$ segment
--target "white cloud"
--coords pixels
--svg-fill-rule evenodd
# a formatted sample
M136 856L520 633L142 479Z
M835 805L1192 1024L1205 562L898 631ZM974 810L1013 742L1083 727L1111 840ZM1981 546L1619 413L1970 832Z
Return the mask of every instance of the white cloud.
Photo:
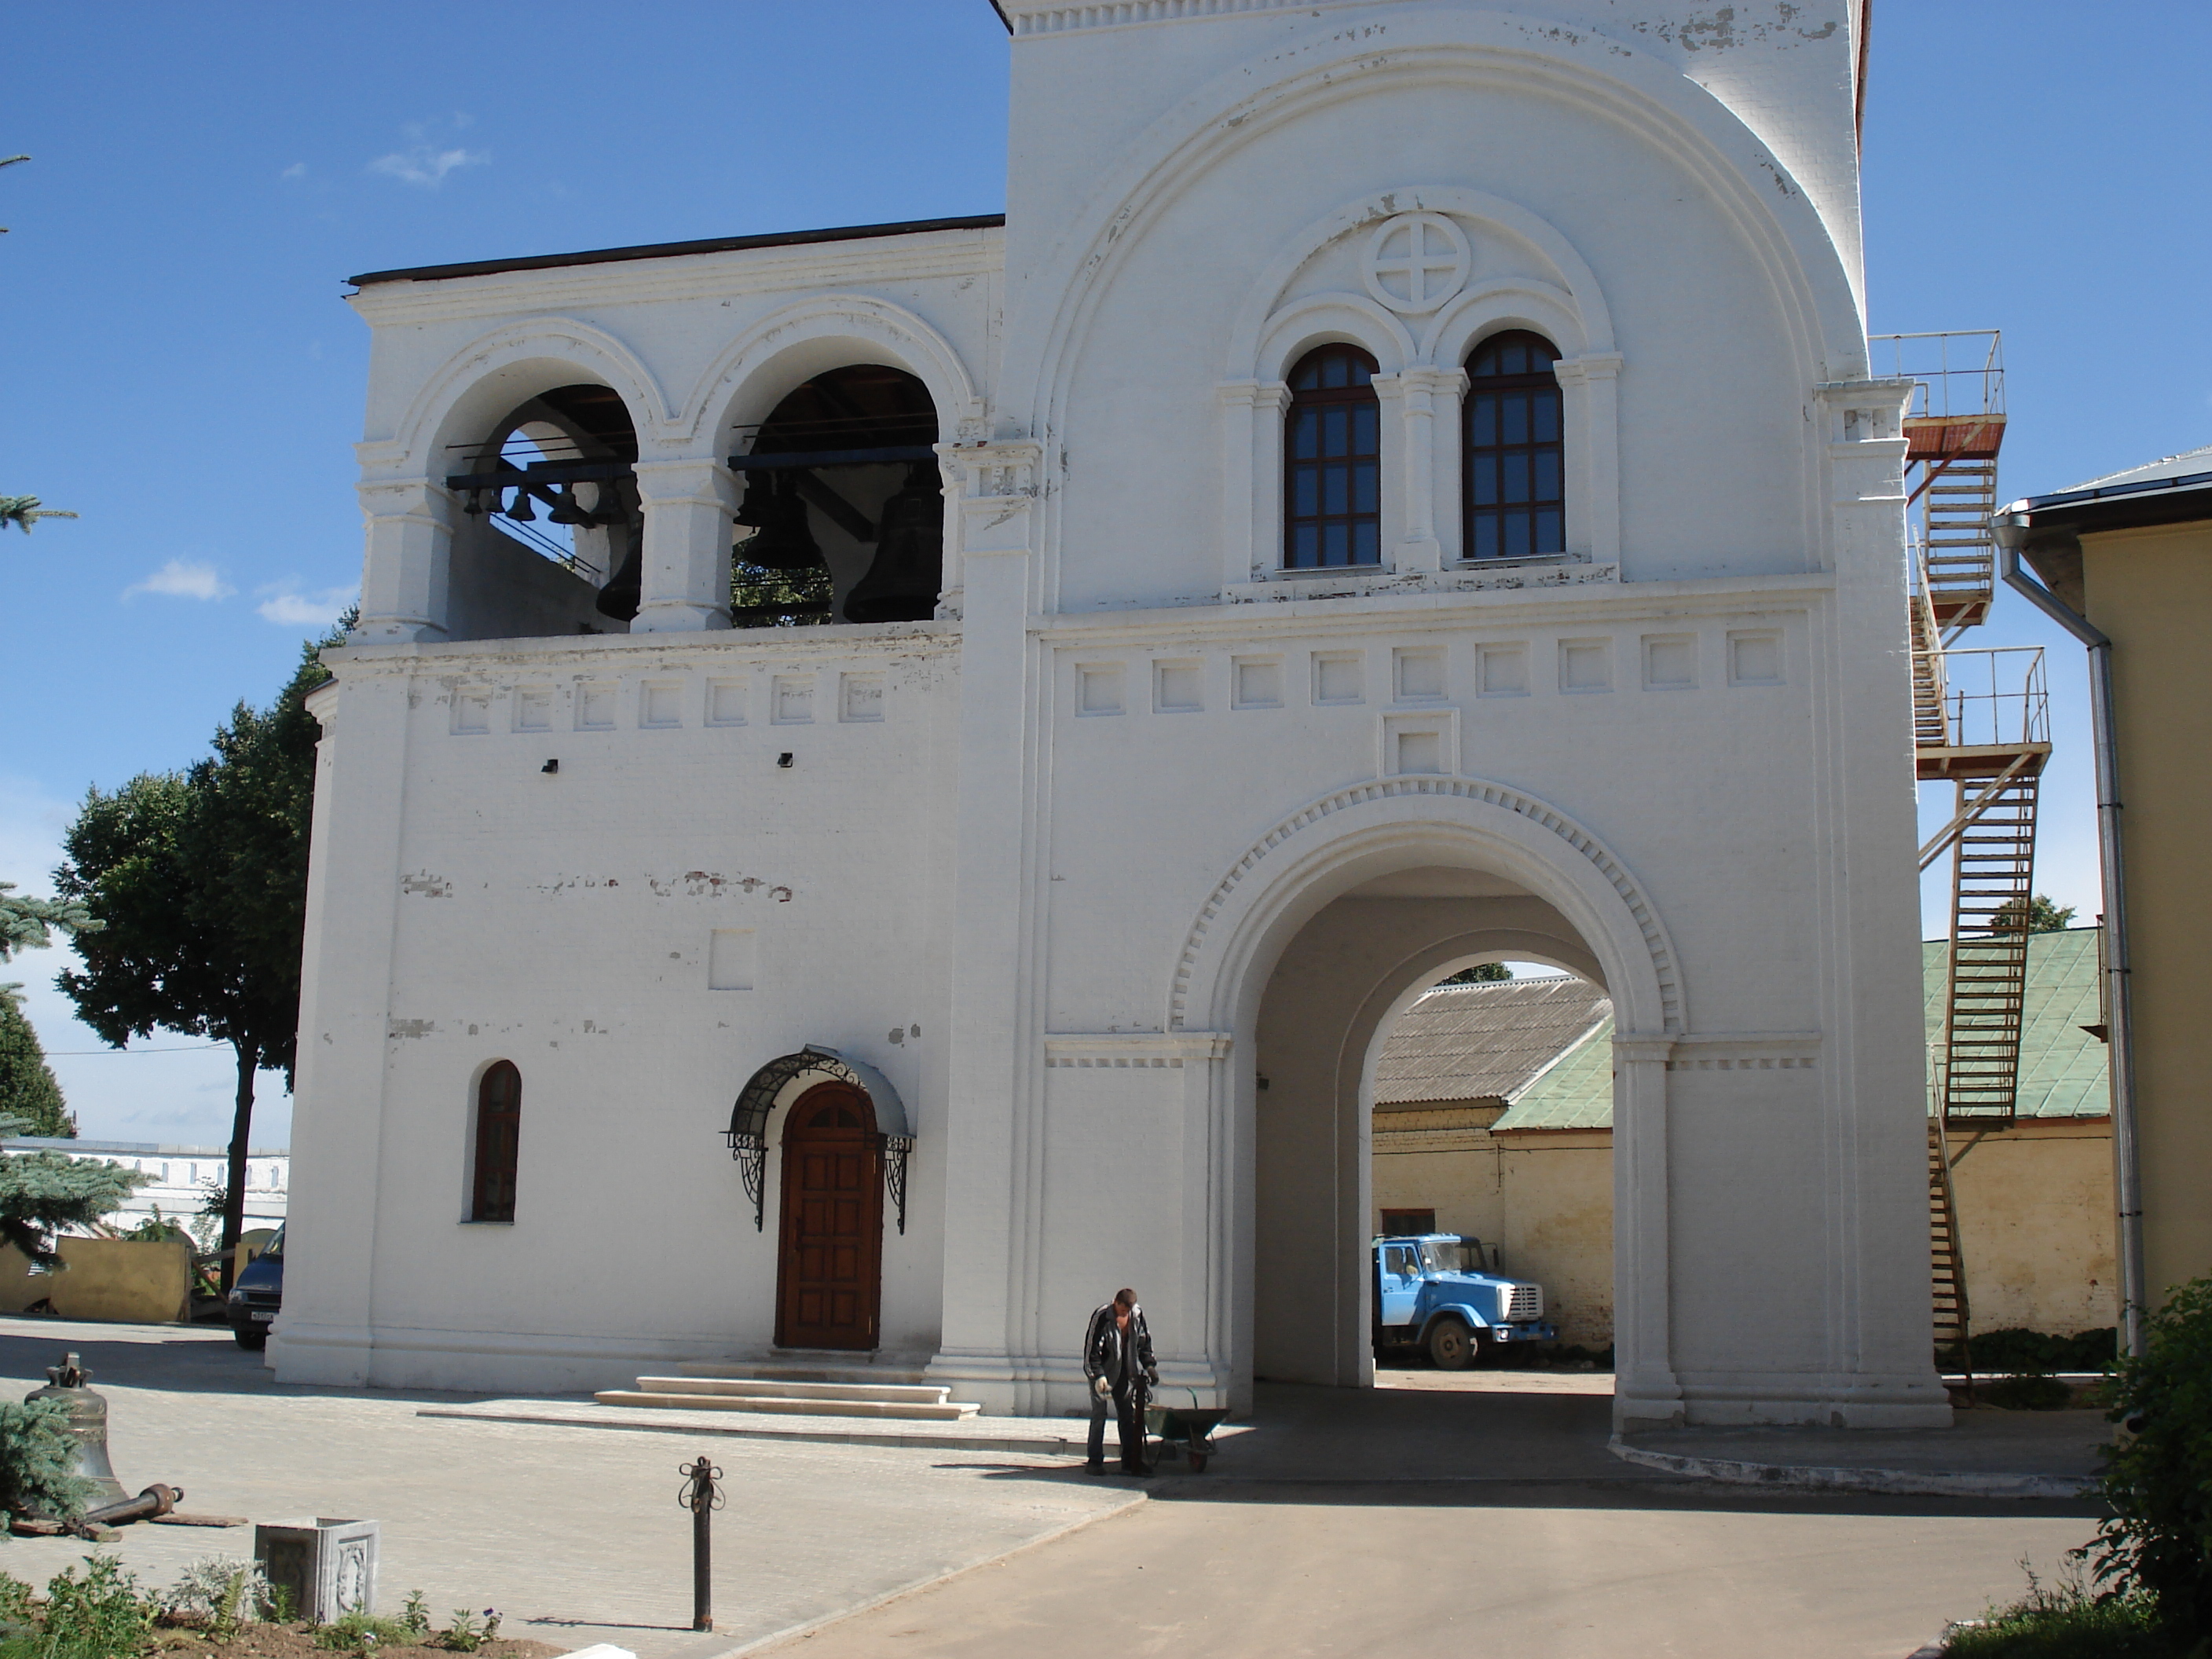
M256 609L263 618L277 625L297 627L328 627L356 599L357 590L351 586L342 586L310 593L287 592L277 593L261 603Z
M489 164L489 154L458 148L439 149L428 143L416 143L405 150L387 154L369 163L368 170L396 178L404 183L428 189L437 189L447 174L460 167Z
M216 600L228 597L235 591L222 580L213 565L204 562L172 559L153 574L125 589L122 597L127 599L143 592L203 600Z
M292 164L281 171L278 176L281 180L293 180L303 178L307 175L308 169L305 161L298 161Z

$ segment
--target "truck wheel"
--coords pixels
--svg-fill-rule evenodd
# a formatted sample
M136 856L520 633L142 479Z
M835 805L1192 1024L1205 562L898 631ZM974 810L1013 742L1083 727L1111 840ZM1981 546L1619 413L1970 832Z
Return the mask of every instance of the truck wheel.
M1440 1369L1452 1370L1465 1369L1473 1362L1476 1346L1473 1333L1465 1322L1456 1318L1440 1319L1432 1328L1427 1340L1428 1352L1434 1364Z
M261 1350L266 1347L267 1332L258 1330L252 1331L234 1328L234 1340L240 1347L249 1350Z

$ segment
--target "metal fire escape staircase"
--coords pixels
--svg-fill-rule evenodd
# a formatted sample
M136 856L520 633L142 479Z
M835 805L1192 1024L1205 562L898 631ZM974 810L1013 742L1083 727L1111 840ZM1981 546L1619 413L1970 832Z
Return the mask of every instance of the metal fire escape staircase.
M1969 1307L1952 1180L1949 1132L2003 1127L2013 1121L2019 1072L2039 775L2051 750L2041 648L1955 650L1953 641L1987 617L1994 596L1996 559L1988 522L1996 506L1996 460L2005 428L2001 342L1995 331L1877 337L1871 343L1893 353L1895 374L1919 383L1905 423L1912 580L1910 624L1917 778L1953 783L1956 808L1948 825L1919 850L1923 872L1948 851L1952 863L1950 939L1943 1033L1932 1054L1929 1169L1934 1312L1936 1343L1966 1362Z

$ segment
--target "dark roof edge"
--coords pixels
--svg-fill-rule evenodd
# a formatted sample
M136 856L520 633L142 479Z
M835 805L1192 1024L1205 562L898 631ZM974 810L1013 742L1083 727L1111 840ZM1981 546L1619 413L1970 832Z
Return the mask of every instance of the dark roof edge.
M990 0L992 6L1010 36L1013 32L1013 27L1010 17L998 0Z
M2058 525L2085 530L2142 527L2212 517L2212 471L2103 487L2094 487L2024 498L2000 509L2000 516L2023 515L2033 525Z
M1002 228L1006 222L1003 213L972 216L817 229L471 262L368 272L343 279L357 288L392 283L434 281L500 273L781 246L863 240L941 232Z

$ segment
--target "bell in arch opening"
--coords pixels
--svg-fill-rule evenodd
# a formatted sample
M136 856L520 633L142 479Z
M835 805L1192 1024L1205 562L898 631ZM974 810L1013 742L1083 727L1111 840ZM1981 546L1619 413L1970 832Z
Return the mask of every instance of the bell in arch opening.
M933 448L938 437L938 416L926 387L913 375L886 365L854 365L819 374L784 397L764 422L738 430L733 465L747 481L732 559L732 619L738 627L800 625L843 620L862 623L927 619L933 615L942 583L944 500Z

